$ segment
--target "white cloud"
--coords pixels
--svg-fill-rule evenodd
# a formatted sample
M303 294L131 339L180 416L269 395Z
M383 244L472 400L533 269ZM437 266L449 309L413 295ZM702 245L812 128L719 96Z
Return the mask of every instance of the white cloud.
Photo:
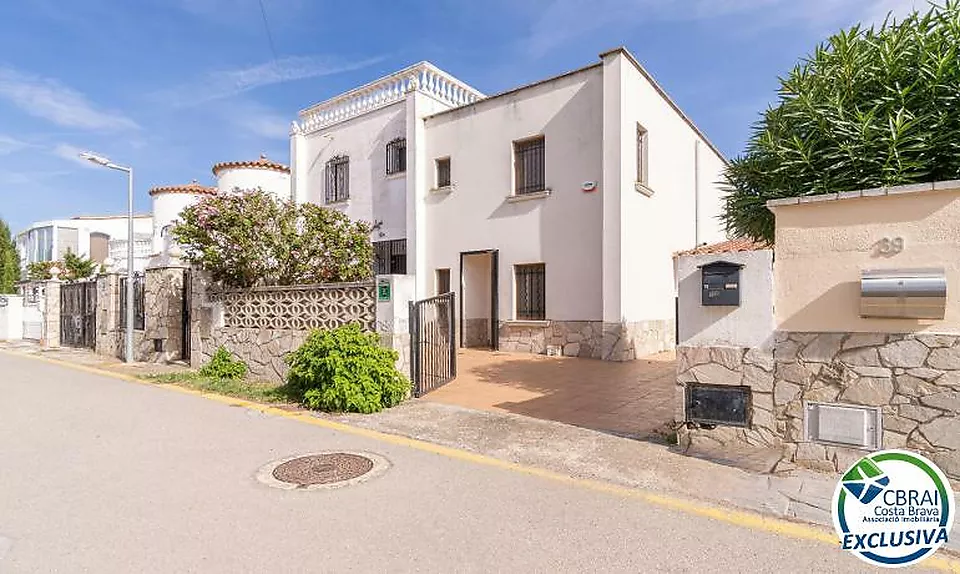
M328 76L363 68L383 60L382 56L349 62L344 62L333 58L313 56L291 56L245 68L212 72L193 83L162 91L156 94L156 98L179 107L194 105L227 98L266 86L317 77Z
M0 155L8 155L32 146L33 145L4 134L0 134Z
M11 68L0 67L0 97L10 102L28 114L45 119L53 123L64 127L103 131L114 131L136 129L140 128L136 122L120 113L101 109L87 99L85 95L65 85L54 79L25 74Z
M531 56L538 57L559 46L610 25L622 25L633 26L660 21L701 21L736 16L739 20L723 24L729 28L738 26L751 30L773 26L794 25L823 29L824 33L861 22L867 25L881 23L889 12L900 18L916 8L922 10L928 5L926 0L649 0L595 0L589 3L582 0L542 0L530 2L526 9L531 19L530 31L526 41L527 50Z

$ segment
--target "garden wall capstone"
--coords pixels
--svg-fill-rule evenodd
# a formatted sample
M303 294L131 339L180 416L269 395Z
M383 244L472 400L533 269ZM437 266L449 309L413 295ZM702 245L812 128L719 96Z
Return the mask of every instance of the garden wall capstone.
M960 336L932 334L826 333L777 332L772 349L768 351L738 347L678 347L678 399L682 399L687 383L750 386L752 393L752 408L747 429L728 427L686 430L685 441L741 442L783 449L782 467L794 464L831 471L842 471L865 453L861 450L803 441L804 402L844 403L882 408L883 448L907 448L930 456L952 479L960 476ZM679 422L686 419L681 407L676 415Z

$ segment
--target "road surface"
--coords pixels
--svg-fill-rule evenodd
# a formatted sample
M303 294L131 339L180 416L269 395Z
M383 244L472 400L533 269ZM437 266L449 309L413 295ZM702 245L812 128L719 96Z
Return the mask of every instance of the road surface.
M205 572L863 572L867 566L826 543L793 539L658 507L642 501L312 425L203 398L0 352L0 573L40 572L155 573ZM367 482L335 490L286 492L256 481L257 470L271 461L297 454L332 450L365 451L383 455L391 464L384 474Z

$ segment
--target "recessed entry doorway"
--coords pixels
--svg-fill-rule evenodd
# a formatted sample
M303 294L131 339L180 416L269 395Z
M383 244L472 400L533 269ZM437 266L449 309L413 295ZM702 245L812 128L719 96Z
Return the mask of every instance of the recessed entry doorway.
M481 250L477 251L460 252L460 339L462 347L499 350L499 319L498 268L499 254L498 250Z

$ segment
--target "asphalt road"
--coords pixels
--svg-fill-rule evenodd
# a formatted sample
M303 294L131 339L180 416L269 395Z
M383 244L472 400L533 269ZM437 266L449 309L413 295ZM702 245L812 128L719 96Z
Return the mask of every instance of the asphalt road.
M0 353L0 572L159 572L863 572L867 566L828 544L793 539L669 510L620 496L306 424L184 394ZM267 487L254 479L258 469L268 462L296 454L340 449L378 453L392 465L384 474L365 483L335 490L287 491Z

